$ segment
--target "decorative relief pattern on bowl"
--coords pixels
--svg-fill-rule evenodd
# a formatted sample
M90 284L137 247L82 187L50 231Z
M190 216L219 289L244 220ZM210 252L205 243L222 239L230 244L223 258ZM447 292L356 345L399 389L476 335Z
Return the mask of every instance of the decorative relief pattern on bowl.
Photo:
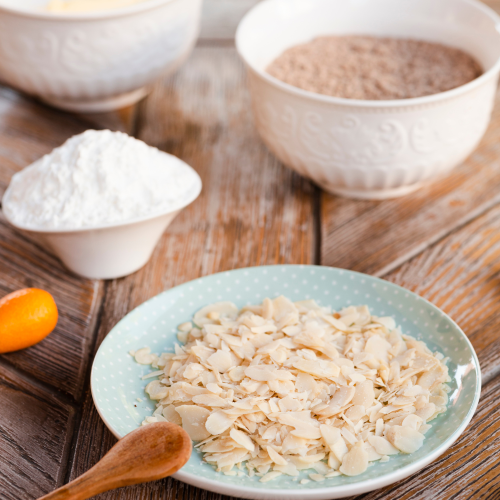
M424 115L414 110L393 112L390 108L374 113L367 113L363 108L356 113L353 108L324 104L324 109L317 110L318 105L308 106L300 99L284 98L272 89L265 88L267 84L251 79L255 122L264 141L284 163L329 189L345 188L375 190L380 189L394 189L405 185L419 183L447 171L465 158L474 148L484 132L491 112L492 101L489 95L490 89L481 90L479 99L474 94L457 108L444 103L444 110L437 107Z
M189 28L189 19L184 19L168 29L149 20L145 20L124 31L118 23L91 30L77 29L69 33L59 34L54 31L45 30L38 33L1 35L6 32L5 27L0 25L0 58L7 64L31 64L30 71L46 72L55 69L63 69L66 74L77 77L104 71L108 72L118 70L130 72L131 68L135 71L144 70L144 64L158 59L163 62L167 54L176 55L186 43L186 38L193 30ZM45 67L39 67L40 59L44 61Z
M2 13L0 20L0 72L4 81L13 86L41 97L77 101L97 100L137 90L150 83L164 71L174 69L187 55L193 46L198 33L201 7L201 0L180 0L166 3L156 8L128 16L119 16L107 19L60 21L56 19L42 20L26 18L20 15Z
M484 100L479 102L469 103L468 107L462 109L459 116L448 118L439 123L432 121L426 117L421 117L411 126L409 134L411 146L415 152L423 154L428 154L440 149L444 146L448 147L459 146L464 143L469 141L471 136L475 136L484 132L484 117L490 115L491 111L491 104Z
M314 155L325 160L331 159L364 165L385 163L391 159L403 149L408 141L406 131L400 122L393 120L383 120L374 128L364 125L358 117L352 114L346 114L341 118L339 126L330 126L327 122L319 113L307 112L302 119L297 121L301 124L297 132L300 143ZM360 148L349 148L342 145L349 143L349 139L353 134L362 139L364 145Z

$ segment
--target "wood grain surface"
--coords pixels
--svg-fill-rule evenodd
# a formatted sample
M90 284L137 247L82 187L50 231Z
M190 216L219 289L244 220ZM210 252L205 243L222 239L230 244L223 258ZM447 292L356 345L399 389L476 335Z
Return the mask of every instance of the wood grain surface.
M56 328L53 333L37 345L22 351L1 355L1 359L57 389L68 393L76 399L80 398L93 342L97 311L100 306L103 284L79 278L67 272L57 259L32 242L13 230L5 221L0 220L0 292L2 296L19 289L32 287L50 290L58 306L59 318Z
M390 274L386 278L423 296L448 313L461 327L472 342L480 360L483 384L500 374L500 344L499 340L500 322L500 205L491 210L464 227L451 233L448 237L431 247Z
M52 109L5 87L0 87L0 197L13 174L73 135L89 128L108 128L125 131L190 163L201 176L205 187L199 199L180 214L163 236L150 262L140 271L128 277L107 282L83 280L67 272L57 260L38 245L12 230L0 217L0 296L16 289L33 285L53 292L62 315L56 330L39 345L21 352L0 356L0 500L33 499L81 474L93 466L116 441L97 414L89 390L90 365L96 350L110 329L128 312L155 294L189 280L219 271L263 264L310 263L339 266L375 274L417 292L445 310L459 323L474 344L480 359L485 385L477 414L457 444L421 472L390 487L356 498L365 500L466 499L500 499L498 402L500 395L500 212L500 106L496 106L491 124L478 150L449 176L405 198L377 202L342 199L326 194L279 163L267 150L254 130L243 68L232 45L237 22L257 0L206 0L200 44L178 73L157 83L148 97L139 104L112 114L75 115ZM110 500L219 500L223 497L168 479L141 486L131 487L95 497ZM489 5L500 13L500 0L487 0Z
M321 211L322 242L321 258L324 265L345 268L380 276L385 274L445 236L451 231L465 224L500 202L500 107L496 106L493 115L491 125L477 150L461 165L444 178L414 193L401 198L383 201L361 201L344 199L323 193ZM500 98L498 92L497 103Z
M73 407L67 402L50 394L42 386L14 373L0 362L0 498L7 500L18 500L39 497L62 484L72 436L75 412Z

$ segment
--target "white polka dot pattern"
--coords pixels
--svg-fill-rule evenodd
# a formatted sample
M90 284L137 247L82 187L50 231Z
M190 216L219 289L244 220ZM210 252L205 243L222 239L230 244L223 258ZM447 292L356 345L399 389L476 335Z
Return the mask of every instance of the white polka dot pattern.
M199 308L219 300L231 300L239 306L258 303L266 296L274 297L282 294L293 300L313 298L321 305L339 309L345 306L367 304L375 315L394 317L404 332L426 342L430 348L438 350L450 359L451 390L449 410L434 420L423 447L414 454L393 456L387 463L375 462L364 474L354 477L338 476L319 483L299 484L309 471L303 472L297 481L288 476L282 476L271 482L261 483L255 478L228 476L218 473L201 461L200 455L195 452L178 477L187 482L194 477L260 490L333 488L376 478L414 464L455 440L471 418L477 404L480 390L480 376L479 363L471 345L461 330L447 315L419 296L383 280L350 271L326 267L282 265L250 268L226 272L198 279L164 292L138 307L117 324L102 343L94 361L91 380L94 402L105 423L118 438L139 427L145 416L153 412L154 406L143 392L146 382L140 378L151 371L150 367L137 364L127 352L148 346L155 352L173 351L178 325L188 320Z

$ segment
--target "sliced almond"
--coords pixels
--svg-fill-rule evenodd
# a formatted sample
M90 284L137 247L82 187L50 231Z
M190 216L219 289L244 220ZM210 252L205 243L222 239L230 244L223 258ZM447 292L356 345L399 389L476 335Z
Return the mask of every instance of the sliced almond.
M249 436L240 430L232 429L230 432L230 437L237 443L242 446L249 451L252 452L255 450L255 445Z
M210 414L210 411L204 408L192 405L185 405L174 408L182 419L182 425L193 441L200 441L208 438L211 434L205 429L205 424Z
M339 469L342 473L348 476L355 476L361 474L367 470L368 464L368 454L363 447L361 441L357 445L352 447L351 449L343 458L341 467Z
M206 421L205 427L208 432L212 435L217 435L221 434L225 431L231 427L236 419L236 417L229 416L225 413L221 411L218 411L209 415Z
M418 450L423 445L424 437L423 435L411 427L395 425L386 430L386 436L392 445L404 453L412 453Z

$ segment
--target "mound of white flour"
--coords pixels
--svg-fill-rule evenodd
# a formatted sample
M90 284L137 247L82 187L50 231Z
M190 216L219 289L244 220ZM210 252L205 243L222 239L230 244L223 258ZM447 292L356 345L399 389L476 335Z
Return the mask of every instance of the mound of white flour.
M196 196L201 188L201 180L195 171L179 159L120 132L88 130L82 134L72 137L61 146L18 173L14 175L2 201L3 209L8 219L20 226L35 229L66 229L89 228L106 224L122 222L179 208Z

